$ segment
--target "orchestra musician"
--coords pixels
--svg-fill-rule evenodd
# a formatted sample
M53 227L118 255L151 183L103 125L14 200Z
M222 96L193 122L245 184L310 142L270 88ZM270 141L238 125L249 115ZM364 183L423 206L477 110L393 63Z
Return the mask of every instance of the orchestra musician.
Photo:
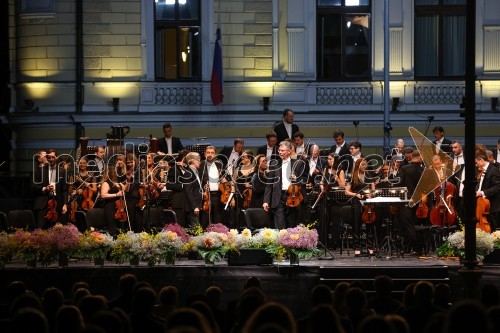
M340 243L341 225L341 218L340 220L342 204L339 202L335 201L329 193L332 190L340 190L345 189L345 172L340 167L340 156L334 153L330 153L327 158L327 165L323 170L320 188L323 199L323 205L327 205L321 210L325 213L322 219L323 223L320 234L323 244L327 244L327 247L335 250Z
M257 155L261 154L265 155L268 161L272 159L276 160L275 159L279 158L278 151L278 144L277 146L278 141L276 133L272 131L266 134L266 138L267 144L262 146L258 147L257 151Z
M296 153L300 155L304 153L308 154L307 153L307 148L304 142L304 135L302 132L298 131L293 134L293 141L295 142L296 148Z
M239 161L239 158L243 150L244 142L243 138L236 138L233 143L233 147L224 147L220 152L218 158L222 161L224 170L225 168L230 176L233 174L233 171Z
M251 181L252 185L252 197L251 208L261 208L263 204L265 189L268 181L267 177L268 167L268 163L265 154L258 154L255 158L255 171Z
M199 154L195 152L189 152L185 158L185 163L188 165L183 177L185 192L187 217L186 224L190 225L199 221L200 212L203 204L203 190L202 181L200 177L199 172L201 162L201 158Z
M35 188L37 195L34 201L33 209L36 214L37 228L48 228L54 225L56 221L49 221L46 217L49 210L49 200L53 199L56 204L55 211L55 216L68 213L68 196L69 190L66 171L60 166L55 149L49 149L46 153L45 158L47 159L47 163L42 165L41 169L38 175L38 179L35 178Z
M132 153L128 153L125 158L126 170L126 181L129 188L126 197L126 203L128 216L133 232L139 232L143 231L143 227L138 212L138 203L140 198L139 191L141 186L139 181L140 179L138 165L139 167L139 162L136 156ZM121 155L120 159L126 156Z
M456 170L452 177L449 179L455 186L458 190L457 197L455 203L455 207L458 216L463 216L464 212L463 201L463 192L464 186L463 182L465 179L465 165L464 160L463 149L462 144L458 141L453 141L451 146L453 154L453 166L454 166L453 170Z
M353 234L355 236L353 241L356 255L360 255L360 246L361 226L362 222L361 218L362 214L362 206L360 200L372 197L372 193L375 188L374 178L371 178L367 170L368 166L367 162L363 157L356 159L350 181L346 183L345 193L348 197L352 197Z
M232 221L236 228L241 228L239 227L245 223L242 223L244 217L242 216L241 211L245 208L250 207L252 194L253 191L251 182L255 171L255 162L252 150L244 150L241 155L241 163L235 170L233 177L234 183L236 187L235 190L235 209L234 214L235 218Z
M432 132L433 132L435 139L433 142L436 146L436 153L438 153L438 149L440 149L444 152L446 153L450 153L452 152L451 145L452 144L451 140L445 138L444 133L445 132L442 126L437 126L435 127L434 127Z
M349 143L349 147L350 155L343 159L341 162L342 167L346 173L346 178L350 183L353 176L353 173L356 161L361 158L365 158L361 151L362 147L362 143L356 140Z
M166 183L165 185L167 189L172 191L171 207L167 207L175 212L177 221L178 224L183 227L189 227L186 223L185 210L186 201L185 199L184 184L182 181L183 174L185 173L185 168L183 164L183 159L190 152L184 149L179 152L177 157L168 161L170 166L166 174Z
M201 215L201 223L204 228L208 226L211 223L223 223L222 214L221 192L219 190L219 184L227 182L222 173L223 171L223 166L221 161L216 159L216 148L213 146L207 146L205 149L205 160L201 161L200 169L201 179L204 186L204 191L209 191L209 194L211 206L208 212L204 211Z
M333 137L335 141L335 145L331 146L330 151L330 153L334 153L340 156L341 161L350 155L349 145L346 143L345 139L345 135L343 131L339 129L335 129L333 133Z
M299 126L293 123L294 119L294 112L290 108L286 108L283 112L283 121L274 126L273 130L277 135L277 139L280 143L287 139L292 139L294 134L299 131Z
M303 174L307 164L301 159L291 159L290 156L292 148L291 143L283 140L279 145L278 151L280 158L276 163L270 163L269 167L268 180L269 184L265 187L264 202L262 206L267 212L271 208L274 213L274 220L275 228L280 229L297 226L298 208L287 206L287 199L289 199L289 195L296 196L297 185L300 192L300 186L305 184L307 180L307 174Z
M416 212L418 205L411 207L406 205L399 208L399 229L409 247L409 251L406 255L414 255L418 256L421 255L422 244L417 238L415 228L417 221ZM417 149L412 152L412 161L407 165L401 166L399 172L399 181L397 185L399 187L406 187L408 191L408 198L412 197L423 172L422 165L421 167L422 159L420 153Z
M78 211L86 211L90 209L87 204L82 205L85 198L89 203L90 201L94 202L97 192L97 184L94 177L91 174L88 169L88 159L86 156L82 156L78 162L78 170L75 176L74 182L70 185L69 190L71 194L70 199L71 206ZM76 205L72 204L75 200ZM84 198L84 191L86 197Z
M500 210L500 170L488 161L486 154L481 152L475 154L476 167L482 171L477 186L476 197L482 197L487 198L490 202L490 212L487 219L490 224L491 230L494 231L499 226L500 222L497 218Z
M164 138L159 140L158 149L158 154L168 154L170 155L179 153L180 150L184 149L180 139L172 136L172 125L169 123L165 123L162 128L163 128Z
M110 162L105 170L101 184L100 194L101 198L105 200L104 207L104 216L109 234L115 236L119 229L126 229L128 226L127 221L118 221L114 218L117 211L117 201L124 200L129 188L129 184L127 183L125 175L121 169L121 162L116 162L114 163ZM125 214L128 216L126 209L122 208Z

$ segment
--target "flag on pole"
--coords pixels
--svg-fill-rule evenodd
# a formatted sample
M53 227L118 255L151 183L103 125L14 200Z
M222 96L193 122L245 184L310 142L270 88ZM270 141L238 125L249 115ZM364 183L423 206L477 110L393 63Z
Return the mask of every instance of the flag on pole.
M216 38L214 50L214 54L212 71L211 82L211 96L213 105L217 105L223 102L223 69L222 60L221 37L221 31L218 26L216 34Z

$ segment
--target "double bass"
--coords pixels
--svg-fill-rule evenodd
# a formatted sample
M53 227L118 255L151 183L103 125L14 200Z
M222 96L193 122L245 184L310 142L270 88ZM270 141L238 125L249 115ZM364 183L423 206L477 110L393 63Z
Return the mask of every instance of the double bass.
M433 225L442 226L449 226L454 224L456 220L456 213L455 209L453 205L453 201L457 190L455 185L448 181L444 181L443 183L434 190L435 199L435 203L433 207L430 212L430 220Z
M423 193L419 204L416 211L416 217L422 219L424 219L428 217L429 209L427 203L427 195L424 194Z

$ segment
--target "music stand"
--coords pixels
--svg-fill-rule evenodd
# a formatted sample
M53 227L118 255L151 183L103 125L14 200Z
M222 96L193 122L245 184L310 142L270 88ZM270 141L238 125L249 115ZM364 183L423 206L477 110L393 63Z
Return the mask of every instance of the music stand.
M204 154L207 147L211 145L209 143L203 144L199 144L198 142L198 144L186 146L185 149L191 152L197 152L200 156L201 160L204 160L205 158L205 154Z
M337 187L330 189L329 193L330 199L336 203L337 204L342 206L347 204L351 198L346 195L345 192L345 188Z
M319 240L318 239L318 244L323 247L324 251L324 256L322 257L318 257L318 260L332 260L336 259L334 255L332 253L327 247L328 239L331 239L331 234L328 234L328 238L324 243ZM327 202L327 196L323 194L322 202L323 200L322 211L320 215L322 217L321 219L320 234L324 234L325 221ZM309 201L308 207L312 207L314 205L318 198L317 197L322 193L320 192L319 192L311 206L310 202ZM328 258L327 254L331 255Z
M383 245L379 249L386 249L389 255L385 258L391 259L393 255L393 251L396 251L397 257L401 256L402 259L404 259L403 254L403 250L399 248L393 236L392 229L392 220L388 217L386 218L387 230L387 234L380 243ZM389 205L400 204L404 204L408 202L408 200L402 200L398 197L386 197L380 196L380 197L369 199L364 200L360 200L362 205L367 204Z
M157 200L157 206L167 206L172 204L173 192L172 190L167 190L165 191L160 191L159 193L159 197L155 200Z

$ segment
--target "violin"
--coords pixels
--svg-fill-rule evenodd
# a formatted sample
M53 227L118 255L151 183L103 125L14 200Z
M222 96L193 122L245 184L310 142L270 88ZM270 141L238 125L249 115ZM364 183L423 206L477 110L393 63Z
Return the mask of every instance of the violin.
M146 192L144 186L140 186L138 189L139 200L138 201L136 205L137 207L141 208L145 206L146 200Z
M230 196L231 192L231 184L228 182L224 182L226 183L220 183L219 186L219 190L221 194L220 199L221 203L226 204Z
M423 219L427 218L429 211L427 203L427 196L423 194L422 195L421 200L418 207L417 206L416 217L422 219Z
M300 204L303 200L303 196L301 192L301 188L299 185L291 183L293 184L289 185L287 193L288 193L288 196L286 201L286 205L289 207L296 207L300 205Z
M203 193L203 205L202 210L206 212L210 212L211 208L211 199L209 187L209 184L207 184L207 187Z
M122 222L128 221L127 220L126 205L125 201L122 196L122 198L121 198L115 202L115 209L116 207L114 218Z
M48 221L53 222L57 222L58 218L57 207L57 200L54 198L52 198L48 200L48 207L49 209L45 216L45 219Z
M74 198L72 201L71 199L70 208L69 221L73 223L77 222L76 221L76 213L78 206L77 202Z
M243 207L246 208L250 207L253 191L251 187L250 187L246 189L243 194L244 199L243 203Z
M91 187L86 187L83 191L82 193L83 199L81 206L82 209L86 211L90 210L94 205L94 201L92 199L93 195L93 191L89 188Z
M375 222L376 218L375 211L375 204L367 204L363 206L362 219L366 224L370 224L374 222Z
M456 219L456 213L455 209L453 205L453 200L456 194L457 189L455 185L448 181L446 181L441 184L441 188L437 187L434 191L435 199L435 203L434 207L430 210L430 220L433 225L443 226L447 226L455 224Z

